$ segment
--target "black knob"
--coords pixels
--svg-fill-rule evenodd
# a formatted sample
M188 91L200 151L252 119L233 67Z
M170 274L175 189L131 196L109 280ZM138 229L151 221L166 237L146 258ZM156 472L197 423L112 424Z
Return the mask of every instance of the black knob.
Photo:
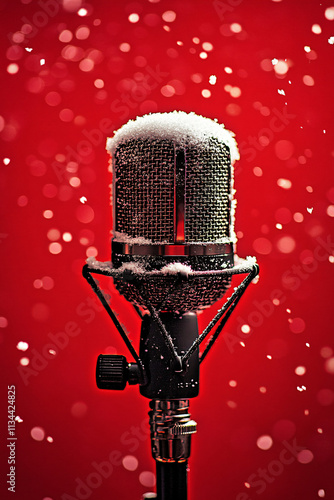
M128 363L124 355L104 355L102 354L98 356L96 368L96 379L97 387L101 389L118 390L124 390L128 381L130 385L139 383L139 374L138 365L132 363Z

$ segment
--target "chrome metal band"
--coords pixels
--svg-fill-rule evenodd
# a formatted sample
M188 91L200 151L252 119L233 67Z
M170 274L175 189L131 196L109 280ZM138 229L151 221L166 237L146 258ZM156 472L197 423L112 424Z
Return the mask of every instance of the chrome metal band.
M149 413L150 419L152 457L156 460L164 462L184 462L190 457L191 438L191 434L196 433L197 423L191 419L191 415L188 411L189 407L189 400L151 400L150 405L151 410Z
M229 243L219 244L220 243L197 244L149 244L131 244L123 242L112 241L112 252L116 254L144 256L200 256L229 255L233 255L233 244Z

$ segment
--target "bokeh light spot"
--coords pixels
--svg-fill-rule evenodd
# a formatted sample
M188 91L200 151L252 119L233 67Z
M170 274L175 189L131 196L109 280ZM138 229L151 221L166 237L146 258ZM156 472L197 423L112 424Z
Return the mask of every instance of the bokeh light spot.
M315 84L314 78L312 76L308 75L304 75L302 79L304 84L307 86L314 86Z
M254 251L261 254L262 255L267 255L271 253L272 249L272 245L271 241L266 238L262 237L255 239L253 243L253 247Z
M294 318L289 321L289 327L291 332L297 334L302 333L305 329L305 322L302 318L298 317Z
M79 240L80 244L84 246L91 245L93 244L95 237L94 232L88 229L84 229L80 231L79 236Z
M328 346L325 346L320 349L320 355L324 358L326 359L332 356L333 356L334 351L333 351L332 347Z
M81 185L81 181L80 178L76 177L71 177L69 181L69 183L72 187L76 187L75 188L80 186Z
M299 223L303 222L304 218L303 214L299 212L295 212L297 213L294 213L293 218L295 222Z
M7 318L6 318L2 316L0 316L0 328L6 328L8 326L8 322Z
M130 51L131 47L129 43L124 42L119 45L119 47L120 51L124 53L126 53Z
M330 357L325 361L324 366L325 370L327 373L334 374L334 357Z
M135 471L138 467L138 462L137 458L131 455L127 455L123 457L122 462L123 467L127 470L131 471Z
M62 236L62 237L65 242L69 242L72 241L72 234L69 232L64 232Z
M329 205L326 210L327 215L331 217L334 217L334 205Z
M162 14L162 19L166 22L174 22L176 18L176 13L174 11L170 10L166 11Z
M84 58L86 59L81 60L79 64L79 67L81 71L85 72L89 72L93 70L94 68L94 62L93 60L89 58Z
M139 20L139 15L136 13L131 13L128 17L129 22L132 23L137 23Z
M82 4L82 0L62 0L62 2L61 2L65 11L70 12L76 12L80 9Z
M49 245L49 252L52 254L56 255L60 253L61 253L62 249L62 245L61 244L57 242L54 242Z
M18 64L14 63L12 63L7 66L7 71L8 73L14 75L12 74L16 74L19 70L19 68Z
M213 46L210 42L204 42L203 44L202 42L202 47L204 51L208 52L213 50L214 47Z
M263 174L263 170L259 167L257 166L253 168L253 172L256 177L261 177Z
M195 83L200 83L203 81L203 77L202 74L198 73L193 73L195 74L192 74L190 78L191 78L191 80Z
M100 89L104 87L104 81L101 79L97 79L94 81L94 85L95 87Z
M45 102L50 106L54 106L52 107L59 105L62 99L60 94L58 92L52 91L45 95Z
M81 418L87 413L88 407L86 403L82 401L76 401L71 407L70 412L72 416L77 418Z
M312 451L306 449L301 451L300 451L297 456L297 459L299 463L305 464L309 463L313 460L314 456L312 452Z
M73 37L73 35L71 31L66 29L59 34L59 40L64 43L67 43L71 41Z
M256 442L257 446L262 450L267 450L271 448L273 443L273 439L268 435L263 435L259 437Z
M17 200L17 205L21 207L25 207L28 203L28 199L26 195L21 195Z
M64 122L70 122L72 121L74 117L74 113L71 109L67 108L63 108L59 113L59 118Z
M239 87L235 86L233 86L230 91L230 95L234 98L236 98L240 97L241 93L241 89Z
M269 59L264 59L260 62L260 66L263 71L269 72L273 70L273 65L271 60Z
M42 287L46 290L50 290L54 288L54 281L52 277L48 276L44 276L42 279Z
M7 59L13 61L21 59L24 53L24 52L21 46L17 45L11 45L7 50L6 55Z
M175 90L173 86L168 84L161 88L161 94L165 97L171 97L175 94Z
M334 7L332 6L327 8L326 9L324 14L326 19L329 20L334 20Z
M62 57L66 60L76 62L76 61L80 61L84 56L84 51L81 47L77 47L73 45L67 45L62 49L61 53Z
M242 26L238 23L232 23L230 26L230 28L231 32L236 34L241 32L242 30Z
M13 34L12 36L12 40L13 42L18 44L24 41L24 34L23 29L22 31L18 31ZM31 25L25 24L24 27L28 27L32 28ZM29 32L31 31L27 31L27 35Z
M275 145L275 153L278 158L282 160L288 160L292 155L294 151L294 145L291 141L282 139L282 140L277 141Z
M81 205L77 207L76 212L76 216L80 223L89 223L93 221L95 215L94 212L93 208L86 204L85 205Z
M277 247L279 251L285 254L292 253L294 250L296 246L296 242L294 238L290 236L284 236L278 240L277 243Z
M304 366L297 366L295 369L295 374L299 376L303 376L306 372L306 367Z
M155 476L152 472L148 471L142 471L139 476L139 480L142 485L146 487L152 487L154 486L156 481Z
M238 104L234 103L229 103L226 107L226 113L229 115L233 116L237 116L241 114L241 108Z
M86 256L89 257L96 257L98 255L98 251L96 247L92 246L91 246L87 248L86 252Z
M39 289L43 287L43 283L41 279L35 279L33 283L34 288Z
M208 98L211 97L211 91L208 89L203 89L201 92L201 93L204 98Z
M45 432L43 428L41 427L35 426L37 427L33 427L30 432L32 438L37 441L41 441L43 440L45 436Z
M58 229L52 228L47 232L47 236L50 241L57 241L60 237L60 231Z
M90 34L90 29L86 26L81 26L76 30L75 35L78 40L84 40L88 38Z
M85 8L80 8L77 13L79 17L84 17L88 14L88 10ZM94 25L98 25L101 24L97 22L100 20L95 20Z
M322 30L321 26L318 24L313 24L311 29L314 34L321 34Z
M21 351L25 351L29 348L29 344L27 342L23 341L19 341L16 346L17 349Z
M273 67L276 74L279 75L284 75L288 72L289 68L289 66L287 62L282 60L279 60Z

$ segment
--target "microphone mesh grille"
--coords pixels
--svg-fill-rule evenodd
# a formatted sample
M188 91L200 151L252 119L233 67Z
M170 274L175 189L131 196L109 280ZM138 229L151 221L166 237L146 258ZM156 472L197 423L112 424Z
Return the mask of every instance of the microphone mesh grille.
M205 148L196 148L192 147L186 150L186 190L185 231L187 242L210 242L229 237L230 223L230 202L229 198L230 188L230 155L228 147L224 144L220 143L217 139L211 138L207 142Z
M139 237L148 239L154 242L174 243L174 190L175 186L174 167L176 150L173 141L159 140L135 139L119 144L115 150L114 161L116 215L115 220L115 230L128 235L133 238ZM205 147L185 147L185 242L211 242L230 238L230 202L231 164L229 148L214 138L208 138Z
M154 242L173 241L174 229L174 147L167 141L137 140L128 141L118 146L115 152L114 169L116 176L116 211L115 228L117 232L125 233L133 238L140 237L152 240Z

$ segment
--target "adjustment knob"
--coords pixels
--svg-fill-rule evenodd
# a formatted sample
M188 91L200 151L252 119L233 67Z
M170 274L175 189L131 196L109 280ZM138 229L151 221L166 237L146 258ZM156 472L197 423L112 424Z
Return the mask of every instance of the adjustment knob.
M138 366L133 363L128 363L124 355L104 355L102 354L98 356L96 368L96 379L97 387L101 389L118 390L124 390L127 382L132 385L133 384L139 383L139 373Z

